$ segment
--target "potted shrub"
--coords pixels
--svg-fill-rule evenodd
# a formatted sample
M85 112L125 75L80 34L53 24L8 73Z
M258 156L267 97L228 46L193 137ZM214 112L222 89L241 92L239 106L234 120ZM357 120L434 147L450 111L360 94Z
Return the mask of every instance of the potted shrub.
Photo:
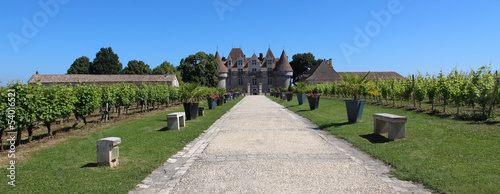
M196 119L197 117L198 106L199 104L198 102L203 95L204 92L201 90L198 83L192 83L188 84L183 84L180 89L181 97L183 103L186 116L186 120Z
M279 88L279 98L284 100L285 98L285 87L281 86Z
M301 105L305 103L306 97L306 93L308 89L307 82L297 82L296 85L294 92L296 93L299 105Z
M287 101L291 101L293 98L293 92L291 91L286 91L285 94Z
M209 109L215 109L217 105L217 101L219 98L219 96L215 94L216 95L209 95L207 98Z
M313 110L317 109L319 105L320 93L311 92L311 93L306 94L307 100L308 98L309 105L311 110Z
M236 98L240 97L241 95L241 93L242 89L240 88L235 88L231 90L233 93L233 97Z
M368 93L374 95L378 95L379 93L375 85L372 84L372 80L367 78L370 72L362 77L352 74L341 74L343 80L340 86L344 89L347 94L353 98L345 101L347 113L349 123L353 123L359 120L361 120L362 116L363 108L364 108L365 100L359 100L360 95L364 93Z
M232 96L231 92L226 92L225 96L224 94L225 100L225 102L230 102L232 100Z

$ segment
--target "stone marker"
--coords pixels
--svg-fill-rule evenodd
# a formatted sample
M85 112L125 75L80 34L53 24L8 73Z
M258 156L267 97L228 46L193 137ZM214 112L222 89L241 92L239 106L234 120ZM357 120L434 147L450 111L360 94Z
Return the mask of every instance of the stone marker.
M121 143L121 138L115 137L109 137L98 140L97 140L96 144L97 146L97 160L98 166L106 166L113 167L118 165L119 148L117 145Z

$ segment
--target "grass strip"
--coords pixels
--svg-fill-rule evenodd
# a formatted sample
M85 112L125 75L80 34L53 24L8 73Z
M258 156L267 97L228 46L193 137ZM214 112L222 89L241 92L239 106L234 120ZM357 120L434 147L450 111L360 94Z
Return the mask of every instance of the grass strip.
M353 124L347 123L347 115L344 101L327 99L320 99L319 108L311 111L307 102L299 106L296 97L290 102L272 97L268 97L276 102L316 123L321 128L340 138L350 142L361 150L380 160L396 168L390 173L400 179L422 183L428 188L437 192L452 193L499 193L498 186L500 182L500 138L500 128L498 124L489 125L450 119L443 119L422 113L366 104L365 106L362 120ZM408 117L406 128L406 138L394 141L387 141L387 134L379 135L373 135L373 113L389 113Z
M204 117L199 117L195 120L186 121L186 127L179 130L165 130L167 125L166 114L173 112L182 112L183 108L159 113L154 115L124 122L101 129L97 131L66 140L60 144L35 152L26 160L15 164L15 187L6 184L10 180L6 175L10 172L4 168L0 170L2 177L0 187L1 193L126 193L131 190L153 171L160 166L171 156L183 149L185 145L195 139L238 102L243 98L238 98L213 110L209 110L206 100L199 105L206 107ZM112 168L96 166L96 140L106 137L120 137L123 142L119 145L119 166Z

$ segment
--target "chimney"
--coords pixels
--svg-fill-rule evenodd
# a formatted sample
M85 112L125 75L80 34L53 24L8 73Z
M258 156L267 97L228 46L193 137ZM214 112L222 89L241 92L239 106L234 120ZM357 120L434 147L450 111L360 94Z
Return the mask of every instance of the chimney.
M262 62L263 58L263 53L259 53L259 60L261 60Z
M223 56L221 60L224 61L227 59L224 57Z
M40 72L36 71L36 75L39 75L39 73Z
M332 65L332 58L329 59L329 64Z

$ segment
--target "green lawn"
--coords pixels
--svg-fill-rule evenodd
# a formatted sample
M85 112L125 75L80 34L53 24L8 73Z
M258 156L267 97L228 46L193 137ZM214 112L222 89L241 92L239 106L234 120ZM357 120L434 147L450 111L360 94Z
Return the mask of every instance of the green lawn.
M185 145L193 140L238 102L243 98L236 99L213 110L209 110L206 101L199 105L206 107L204 117L200 117L196 120L186 121L186 127L181 130L164 130L167 124L165 115L170 112L182 112L183 108L157 114L139 119L127 121L67 140L49 148L32 153L29 159L16 163L16 187L8 186L7 171L4 167L0 171L2 175L0 187L0 193L126 193L131 190L153 171L160 166L170 157L182 149ZM122 142L119 146L119 164L116 168L96 167L96 140L107 137L120 137Z
M500 124L476 124L472 122L458 121L451 119L443 119L423 113L372 105L365 105L362 121L352 124L347 124L347 116L344 102L339 100L321 99L319 105L319 109L311 111L307 102L299 106L295 95L293 100L289 102L272 97L270 98L314 122L323 129L338 137L350 142L375 158L379 159L397 168L391 173L401 179L422 183L427 187L437 192L452 193L499 193L500 177ZM373 113L389 113L408 117L406 128L406 139L387 141L387 134L379 135L373 135Z

